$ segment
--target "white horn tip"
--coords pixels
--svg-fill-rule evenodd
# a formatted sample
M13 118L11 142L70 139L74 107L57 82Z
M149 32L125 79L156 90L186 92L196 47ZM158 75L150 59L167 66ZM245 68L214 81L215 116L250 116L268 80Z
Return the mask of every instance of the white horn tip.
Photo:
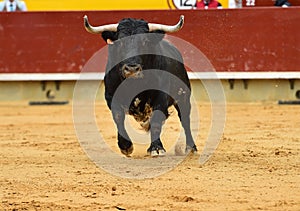
M180 22L182 23L181 26L182 28L184 21L184 15L181 15L180 18Z

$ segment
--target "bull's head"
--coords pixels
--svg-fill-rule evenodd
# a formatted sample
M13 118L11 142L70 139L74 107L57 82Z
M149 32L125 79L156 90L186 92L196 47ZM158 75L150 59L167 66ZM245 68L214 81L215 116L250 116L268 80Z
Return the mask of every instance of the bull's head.
M109 46L109 57L108 66L113 67L117 65L121 73L124 78L133 77L142 77L142 69L150 66L146 64L155 62L148 56L143 56L143 52L156 52L157 48L159 48L159 43L163 38L165 33L171 33L179 31L182 27L184 22L184 16L182 15L179 21L176 25L168 25L149 23L143 20L138 20L129 18L121 20L120 23L97 26L91 26L86 15L84 18L84 26L87 31L93 34L101 34L103 38ZM154 53L151 53L153 58Z

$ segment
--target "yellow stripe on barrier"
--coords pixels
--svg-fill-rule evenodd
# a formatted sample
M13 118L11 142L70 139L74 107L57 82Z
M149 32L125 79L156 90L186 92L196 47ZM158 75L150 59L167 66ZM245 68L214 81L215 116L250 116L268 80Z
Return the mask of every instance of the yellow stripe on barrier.
M168 0L151 0L146 1L136 0L89 0L85 1L79 0L62 0L58 1L48 0L25 0L29 11L48 11L55 10L53 11L64 10L134 10L151 9L155 10L162 9L169 9Z
M48 0L25 0L27 5L28 11L53 11L76 10L155 10L174 9L178 8L181 4L181 8L190 9L190 5L194 5L197 0L148 0L144 1L140 0L85 0L87 1L79 0L62 0L58 1ZM224 8L228 8L228 0L218 0L222 4Z

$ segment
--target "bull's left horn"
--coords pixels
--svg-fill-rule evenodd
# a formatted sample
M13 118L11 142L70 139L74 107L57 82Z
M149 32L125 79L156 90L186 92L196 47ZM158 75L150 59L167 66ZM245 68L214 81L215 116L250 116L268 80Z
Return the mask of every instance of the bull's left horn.
M84 26L87 31L93 34L100 34L105 31L111 31L116 32L117 30L118 24L111 24L99 26L91 26L88 20L88 18L86 14L84 17Z
M179 22L175 25L167 25L159 24L149 23L148 25L150 33L152 31L158 30L161 30L167 33L177 32L178 31L183 27L184 21L184 16L182 15L181 14Z

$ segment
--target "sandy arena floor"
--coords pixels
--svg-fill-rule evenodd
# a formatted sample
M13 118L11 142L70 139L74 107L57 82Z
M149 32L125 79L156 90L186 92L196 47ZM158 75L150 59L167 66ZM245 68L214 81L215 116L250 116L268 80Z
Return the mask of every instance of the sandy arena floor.
M268 104L228 104L225 129L219 146L211 159L203 165L198 164L199 155L190 155L173 170L158 177L147 179L126 179L115 176L99 168L90 160L81 147L77 139L73 123L72 110L72 105L60 106L30 106L24 104L0 103L0 210L61 210L65 209L76 210L254 210L300 210L300 106ZM99 129L109 146L119 154L116 144L116 130L109 111L104 104L96 104L96 117ZM203 149L204 144L210 125L211 112L209 104L199 104L199 112L201 117L200 134L196 141L200 154ZM163 138L163 142L168 150L171 146L179 131L178 119L174 113L166 123ZM136 149L131 159L151 159L155 162L160 159L146 156L146 146L135 146ZM171 157L176 155L166 155Z

